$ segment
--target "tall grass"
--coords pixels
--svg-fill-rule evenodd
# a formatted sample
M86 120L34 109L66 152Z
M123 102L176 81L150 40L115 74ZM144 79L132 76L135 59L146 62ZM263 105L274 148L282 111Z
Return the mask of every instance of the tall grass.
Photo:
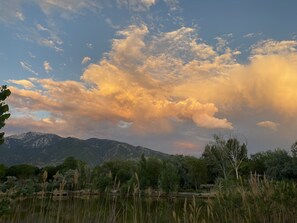
M270 181L265 178L261 180L254 176L251 176L248 182L237 181L230 184L219 184L214 197L204 200L194 198L189 202L185 200L183 213L179 217L175 212L173 215L174 222L217 222L228 223L232 222L241 223L256 223L260 222L275 223L285 222L289 223L297 222L297 188L296 183L283 181L277 182Z
M261 180L252 175L248 181L238 181L230 183L222 182L217 185L215 195L206 199L202 199L198 197L186 198L154 196L144 196L140 190L137 183L128 189L127 193L121 195L107 192L119 189L119 183L117 182L104 193L98 196L89 196L71 197L54 199L53 197L42 198L34 197L29 197L24 200L19 199L11 199L7 201L10 205L10 211L1 213L0 222L48 222L73 223L80 222L133 223L140 222L155 223L170 222L179 223L214 222L239 223L243 222L250 223L267 222L271 223L288 222L297 222L297 188L295 182L276 182L270 181L265 178Z

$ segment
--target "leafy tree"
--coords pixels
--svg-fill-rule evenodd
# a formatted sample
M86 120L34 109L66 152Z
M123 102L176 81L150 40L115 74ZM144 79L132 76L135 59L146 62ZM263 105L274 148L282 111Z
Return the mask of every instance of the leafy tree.
M72 156L68 157L67 157L61 165L57 166L57 167L60 171L65 172L71 169L74 170L78 168L78 160L77 160Z
M101 190L102 191L116 184L117 186L124 187L128 188L132 179L137 168L137 164L135 161L129 160L112 160L114 161L109 161L99 166L97 166L93 169L92 176L92 181L95 187Z
M262 175L266 174L269 178L277 180L290 179L296 178L297 168L296 161L295 163L295 158L290 156L288 152L286 150L280 149L279 148L273 151L270 150L265 152L261 152L251 155L251 158L249 163L250 165L250 170L254 173L258 173Z
M239 170L243 163L243 161L247 160L247 148L245 143L241 144L236 138L231 138L227 140L226 145L226 150L227 156L231 165L235 171L236 179L239 179Z
M95 188L101 190L99 191L104 191L111 186L113 182L112 175L111 171L109 169L105 168L107 166L103 164L104 165L100 166L99 165L94 168L92 174L92 183Z
M222 138L216 135L215 134L214 141L210 145L206 145L205 150L203 156L206 160L212 167L217 169L220 174L223 175L223 179L227 179L228 174L233 171L235 172L236 179L240 178L239 177L239 169L241 168L244 161L247 160L247 148L245 143L241 143L235 138L231 138L226 141Z
M0 179L4 178L6 174L7 168L5 165L1 164L0 165Z
M188 156L189 157L185 157L185 164L188 171L187 172L187 178L190 184L194 186L196 190L199 188L200 184L208 182L207 181L207 177L208 179L207 172L207 168L205 160L200 158L200 159L194 157Z
M42 172L46 171L48 175L47 178L49 180L53 180L53 176L57 173L58 169L57 166L45 166L44 169L43 167L41 172L44 173Z
M179 186L179 180L180 176L179 176L177 167L171 162L167 160L165 161L163 161L162 172L161 170L160 181L160 185L161 189L167 193L177 191Z
M268 156L267 152L257 152L259 153L252 154L250 159L249 162L249 168L252 173L254 173L261 174L261 175L265 174L265 173L267 169L267 165L266 167L265 162L268 158Z
M266 174L271 178L277 180L290 179L295 178L295 165L294 165L292 157L290 156L286 150L280 149L278 148L277 150L271 151L266 152L265 165L267 169L266 170Z
M139 169L138 169L140 180L140 185L141 189L144 189L150 187L154 188L158 188L158 183L160 175L162 168L162 162L160 159L153 157L145 158L143 154L139 163Z
M26 179L30 177L34 177L38 175L40 171L39 168L28 164L18 164L20 165L15 165L8 168L6 174L8 176L15 176L22 179Z
M6 99L11 93L7 86L3 85L0 89L0 129L4 127L5 126L5 122L10 116L9 110L9 106L4 102ZM1 132L0 135L0 144L4 143L4 132Z
M291 151L294 158L297 158L297 141L293 143L291 147Z
M211 143L206 145L205 149L202 155L204 159L205 159L207 163L209 168L211 168L211 172L215 173L217 172L219 176L221 175L225 179L227 179L228 172L230 164L227 156L226 147L226 141L218 136L214 134L214 142Z

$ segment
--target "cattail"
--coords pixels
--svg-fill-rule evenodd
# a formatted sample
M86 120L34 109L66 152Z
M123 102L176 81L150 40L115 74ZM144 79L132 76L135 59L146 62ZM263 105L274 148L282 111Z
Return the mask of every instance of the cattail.
M48 177L48 172L45 170L42 175L43 184L44 183L45 183Z
M78 183L78 179L80 175L78 170L76 168L73 176L73 179L74 185L75 187Z

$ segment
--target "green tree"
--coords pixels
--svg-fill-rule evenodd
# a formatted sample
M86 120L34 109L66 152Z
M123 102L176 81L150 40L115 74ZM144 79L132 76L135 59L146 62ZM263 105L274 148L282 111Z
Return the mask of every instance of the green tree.
M208 178L207 173L207 168L205 160L200 158L199 159L194 157L188 156L189 157L185 157L185 163L187 170L187 177L190 184L194 186L196 190L199 188L200 184L205 183L206 183Z
M156 188L154 189L158 188L158 184L160 175L162 168L162 162L160 159L153 157L145 158L143 154L139 162L138 175L140 179L140 185L141 189L145 189L149 187Z
M225 179L227 179L228 173L229 168L230 164L228 160L226 149L226 141L218 136L214 134L214 141L209 144L207 144L203 153L202 156L206 161L209 169L210 168L211 168L211 172L216 173L217 171L218 176L222 176Z
M26 164L18 164L20 165L15 165L8 168L6 174L8 176L15 176L22 179L26 179L32 177L37 177L40 171L38 167L32 165Z
M226 145L226 151L228 159L235 172L236 178L237 179L239 179L239 170L242 165L244 161L248 159L247 154L247 148L245 143L242 143L242 144L235 138L231 138L227 140Z
M0 165L0 180L4 178L6 174L7 168L5 165L1 164Z
M293 143L291 147L291 152L294 158L297 158L297 141Z
M227 179L228 174L234 171L236 179L240 178L239 177L239 171L242 166L244 161L248 159L247 156L247 148L245 143L240 143L238 139L234 138L231 138L226 141L226 140L216 135L214 137L214 142L210 143L211 144L206 145L205 150L203 156L206 160L212 167L217 169L220 174L224 176L222 178Z
M280 149L278 148L277 150L271 151L266 152L265 165L267 169L266 170L266 174L271 178L277 180L290 179L294 178L295 172L294 170L295 168L292 157L290 156L286 150Z
M266 165L265 164L265 160L269 159L268 158L268 156L267 152L257 152L259 153L252 154L250 159L249 162L249 167L250 171L254 174L254 173L262 175L264 175L267 169Z
M178 191L179 185L180 176L179 176L177 167L171 162L168 160L164 161L163 160L162 172L161 170L160 181L160 186L163 191L167 193L171 192Z
M6 99L11 93L7 86L3 85L0 89L0 129L4 127L5 126L5 122L10 116L9 110L9 106L4 102ZM4 143L4 132L1 132L0 135L0 144Z

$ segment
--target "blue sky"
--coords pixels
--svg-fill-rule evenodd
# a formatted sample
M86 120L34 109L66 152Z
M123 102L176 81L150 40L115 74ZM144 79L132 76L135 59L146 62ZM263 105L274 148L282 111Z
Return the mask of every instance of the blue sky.
M6 133L12 134L28 131L53 132L65 136L109 138L149 147L164 152L190 154L199 156L203 151L205 144L211 140L213 133L225 136L235 135L241 139L248 141L250 153L281 147L287 149L297 138L295 133L297 129L295 118L297 110L296 99L297 70L296 66L297 56L296 2L292 0L279 1L273 0L244 1L226 0L217 1L211 0L111 0L28 0L0 0L0 73L3 84L8 84L13 93L7 102L11 105L12 118L7 122Z

